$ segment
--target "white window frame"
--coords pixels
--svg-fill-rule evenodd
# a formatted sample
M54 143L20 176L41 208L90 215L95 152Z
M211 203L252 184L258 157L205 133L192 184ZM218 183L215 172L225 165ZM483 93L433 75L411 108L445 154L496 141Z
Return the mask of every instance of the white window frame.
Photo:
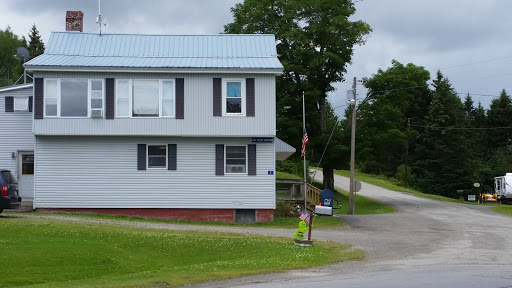
M116 113L115 118L131 118L140 119L147 118L151 119L160 118L176 118L176 82L174 78L164 79L124 79L120 78L115 80L115 97ZM133 81L148 81L150 80L154 81L156 80L158 81L159 91L159 116L133 116ZM128 112L128 116L118 116L117 112L118 106L117 104L119 95L118 90L118 81L128 81L129 90L128 101L129 102L128 107L129 111ZM172 82L174 90L173 93L174 107L173 116L162 116L163 100L163 86L162 82L165 81Z
M231 144L229 145L223 145L225 146L224 149L224 172L225 174L234 175L247 175L248 173L248 145ZM245 173L231 172L227 172L227 147L245 147L245 164L246 170L245 168Z
M28 112L29 110L29 98L27 97L13 97L13 106L14 112ZM17 107L17 102L18 102L18 106L23 103L19 103L19 102L23 100L24 100L24 105L26 105L26 108L24 109L19 109L19 107Z
M241 117L246 116L246 79L244 78L223 78L222 81L222 112L223 116L230 116ZM230 82L240 82L241 84L241 113L227 113L227 103L226 105L227 97L227 83Z
M102 108L103 114L105 111L105 103L106 99L105 94L106 94L105 83L105 79L100 78L100 79L75 78L74 78L46 78L44 84L47 88L47 81L57 81L57 116L46 116L46 101L47 97L46 92L46 87L44 90L44 107L43 112L44 118L58 118L73 119L75 118L82 119L91 118L91 96L92 86L91 81L102 81ZM61 116L61 80L87 80L87 116Z
M167 170L168 168L168 155L169 151L168 146L167 144L146 144L146 166L148 170ZM166 150L165 161L166 164L165 167L150 167L149 164L149 146L164 146Z

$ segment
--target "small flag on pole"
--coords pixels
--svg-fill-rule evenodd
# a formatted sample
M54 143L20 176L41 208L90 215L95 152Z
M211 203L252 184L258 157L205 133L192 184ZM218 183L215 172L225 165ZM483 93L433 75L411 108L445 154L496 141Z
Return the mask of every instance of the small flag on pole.
M306 145L308 142L309 141L307 133L305 128L304 127L303 132L302 146L301 151L301 157L304 157L306 152Z

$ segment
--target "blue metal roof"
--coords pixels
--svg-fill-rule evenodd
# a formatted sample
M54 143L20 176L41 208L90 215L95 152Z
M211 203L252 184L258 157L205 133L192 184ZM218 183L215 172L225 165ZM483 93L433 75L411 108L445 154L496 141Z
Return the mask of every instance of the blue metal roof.
M274 35L244 35L219 34L215 35L143 35L121 34L92 34L76 32L52 32L44 53L24 64L29 69L48 67L90 67L105 68L109 67L118 68L201 68L212 69L216 68L233 69L261 69L282 70L283 68L277 57L276 44Z

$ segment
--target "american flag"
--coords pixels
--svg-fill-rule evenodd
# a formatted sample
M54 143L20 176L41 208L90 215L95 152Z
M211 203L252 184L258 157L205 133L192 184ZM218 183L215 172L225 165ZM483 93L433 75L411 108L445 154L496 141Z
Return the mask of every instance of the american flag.
M304 127L303 132L302 146L301 151L301 157L304 157L306 152L306 145L308 142L309 141L307 133L305 128Z

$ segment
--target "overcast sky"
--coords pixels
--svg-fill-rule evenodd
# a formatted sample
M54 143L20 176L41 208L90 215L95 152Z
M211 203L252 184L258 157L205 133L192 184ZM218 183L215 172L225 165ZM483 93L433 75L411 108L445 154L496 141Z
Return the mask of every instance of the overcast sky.
M402 63L413 63L424 67L433 73L440 68L448 78L457 92L463 94L470 93L477 104L479 100L487 108L494 96L504 88L511 94L512 90L512 19L512 1L502 0L365 0L356 2L357 11L353 19L360 19L370 24L373 30L364 45L355 48L352 64L348 69L346 76L347 81L335 86L339 89L330 96L331 102L335 107L346 104L346 90L350 88L353 77L369 77L380 68L385 69L391 65L391 60L395 59ZM108 19L107 27L103 28L103 33L182 34L215 34L223 31L223 25L232 21L230 9L238 0L147 0L143 1L127 0L102 0L101 14ZM51 31L65 31L65 14L67 10L80 10L84 12L84 32L98 33L98 28L95 19L98 13L98 2L94 0L1 0L0 5L0 28L5 29L9 24L15 34L27 36L31 26L35 23L46 44ZM358 86L358 98L364 98L364 89ZM339 112L346 107L340 107Z

